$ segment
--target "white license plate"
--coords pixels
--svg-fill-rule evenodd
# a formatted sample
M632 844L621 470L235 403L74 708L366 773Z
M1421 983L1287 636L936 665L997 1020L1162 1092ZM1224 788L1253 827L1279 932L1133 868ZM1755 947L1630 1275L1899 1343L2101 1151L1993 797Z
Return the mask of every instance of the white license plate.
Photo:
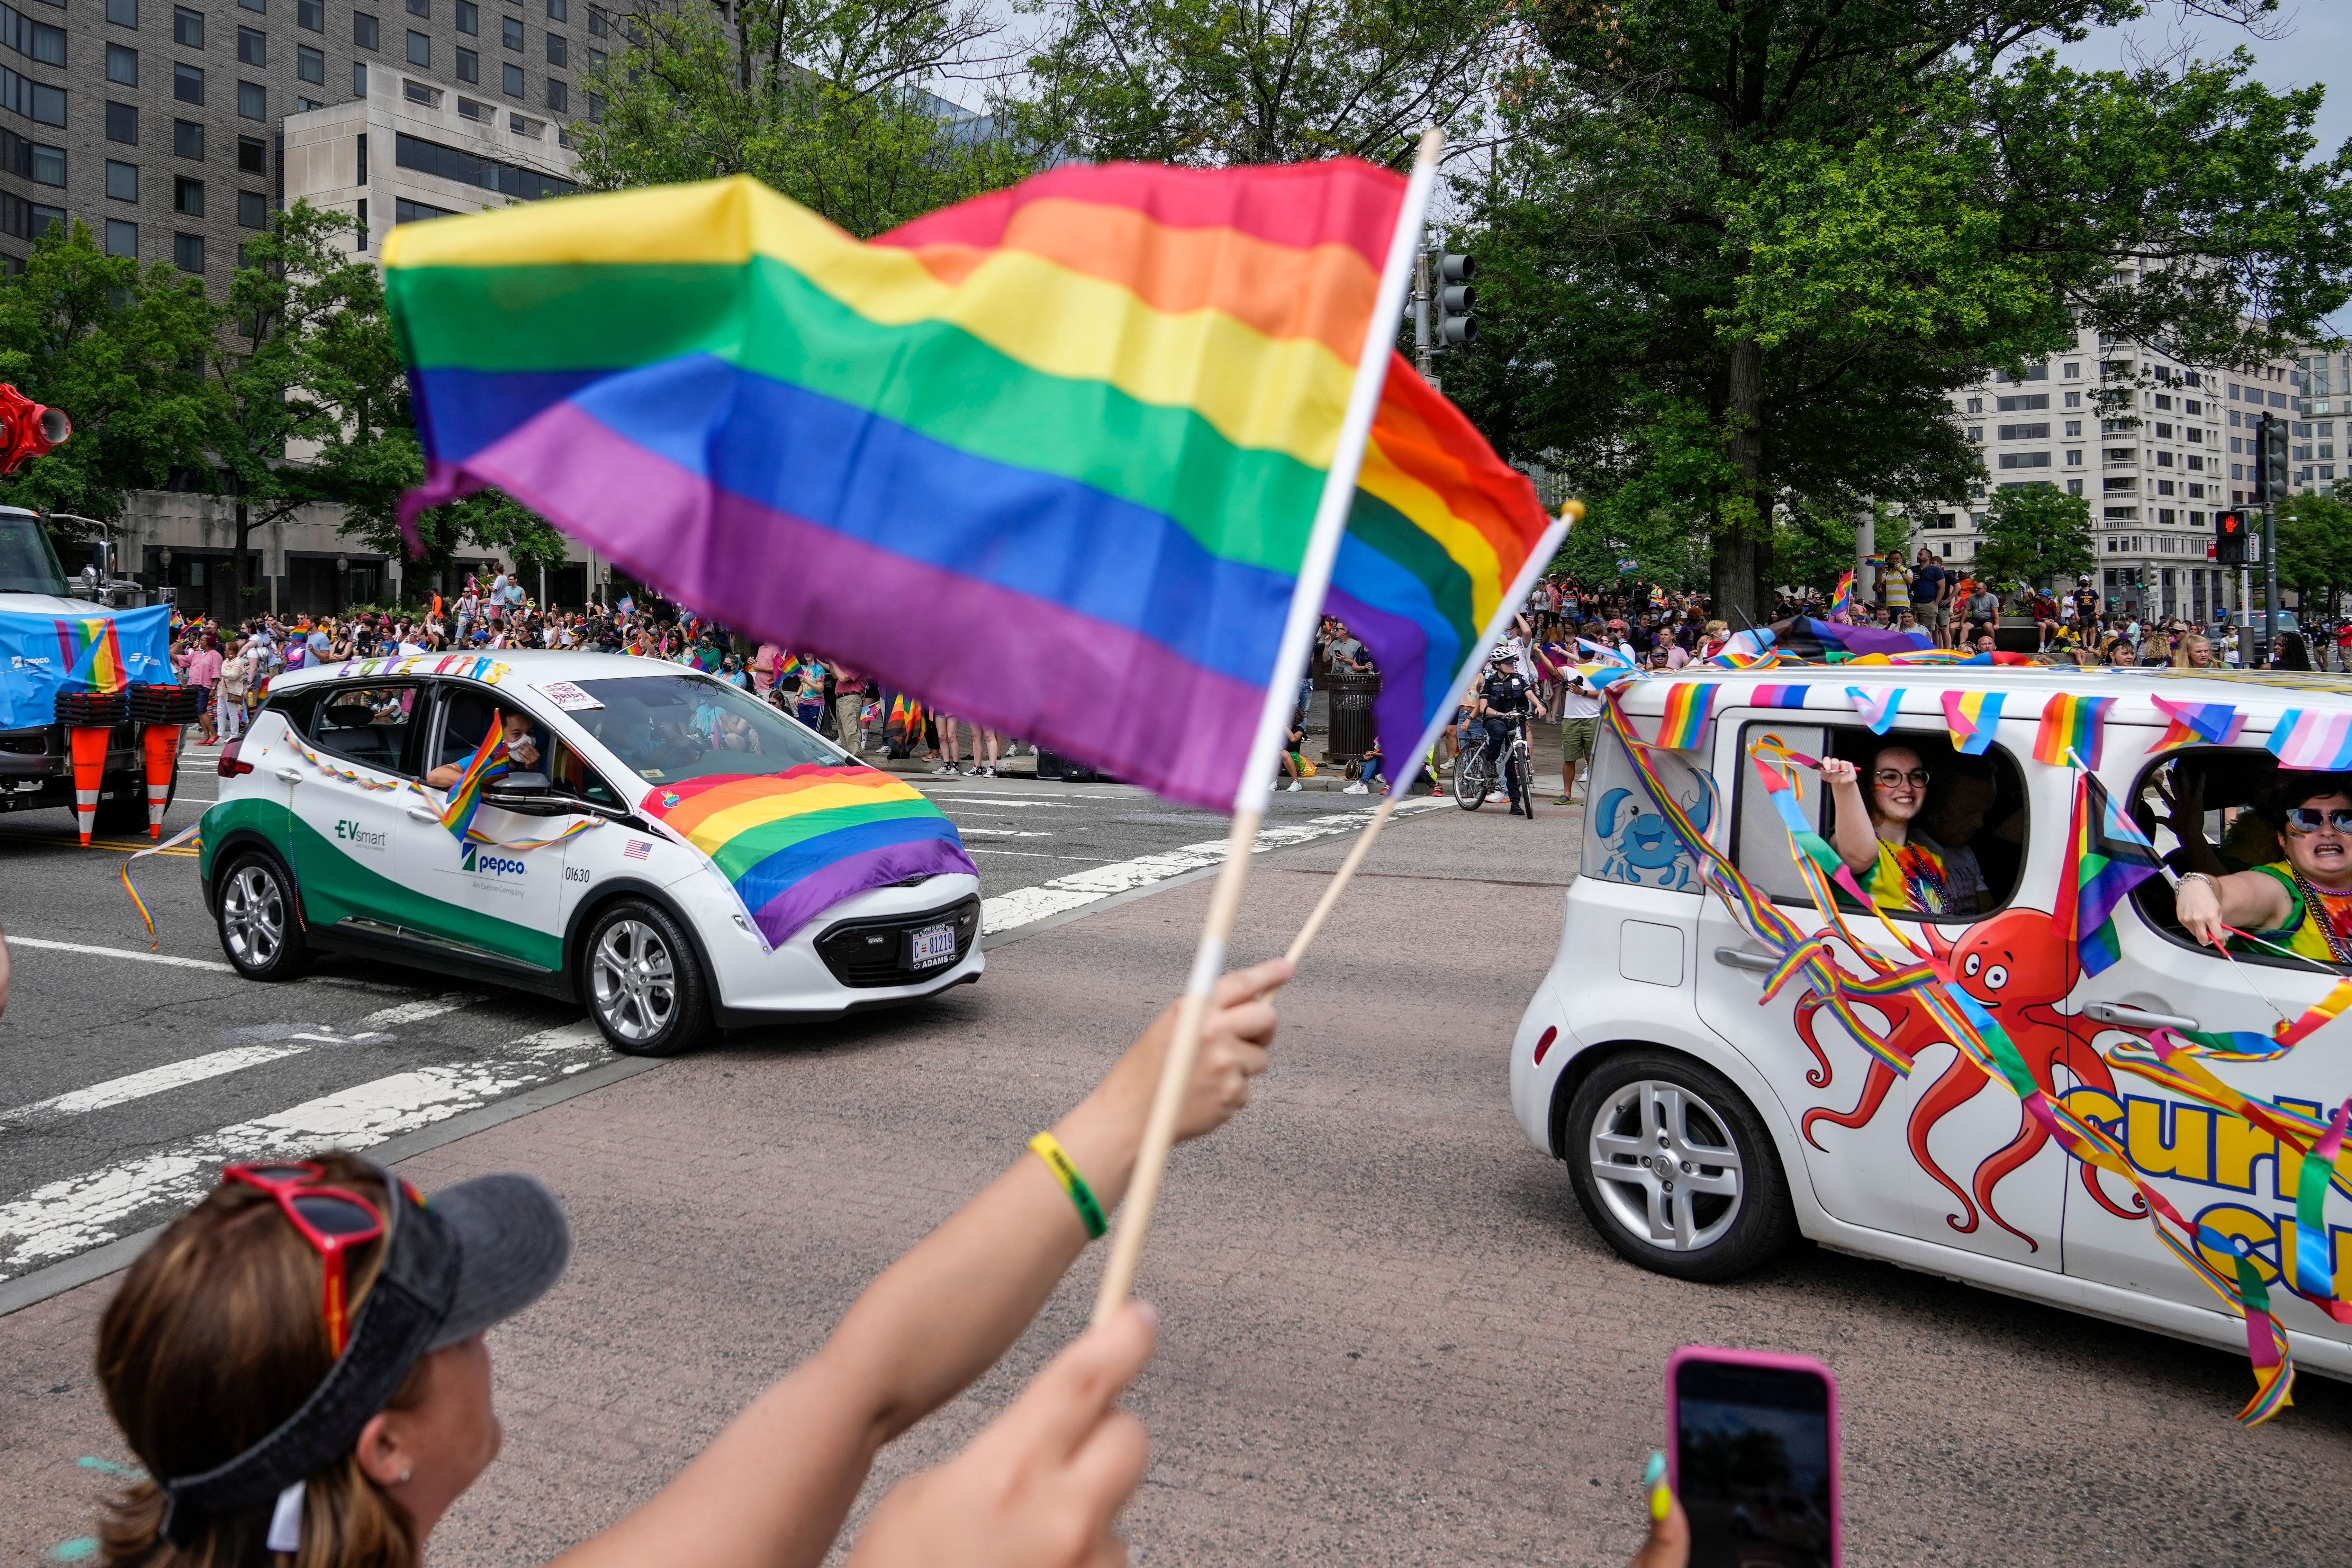
M950 922L919 929L911 933L911 966L919 969L952 962L957 954L956 926Z

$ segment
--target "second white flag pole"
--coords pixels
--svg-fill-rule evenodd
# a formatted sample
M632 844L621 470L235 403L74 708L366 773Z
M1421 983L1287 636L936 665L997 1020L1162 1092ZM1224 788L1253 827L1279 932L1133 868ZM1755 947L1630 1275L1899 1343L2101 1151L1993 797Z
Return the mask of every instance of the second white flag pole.
M1444 140L1441 130L1424 130L1392 236L1341 426L1291 601L1266 697L1243 773L1225 854L1180 1006L1126 1202L1119 1214L1092 1320L1100 1324L1130 1295L1214 986L1224 967L1226 949L1289 718L1297 704L1296 675L1305 667L1352 504L1359 472L1381 397L1402 304Z

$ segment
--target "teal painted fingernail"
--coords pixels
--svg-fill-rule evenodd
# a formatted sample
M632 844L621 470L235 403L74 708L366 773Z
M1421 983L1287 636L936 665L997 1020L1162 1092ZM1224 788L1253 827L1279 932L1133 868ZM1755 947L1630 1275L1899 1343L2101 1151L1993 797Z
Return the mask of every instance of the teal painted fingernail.
M96 1556L100 1544L94 1537L79 1537L60 1543L52 1549L48 1555L50 1562L62 1563L85 1561Z
M1667 1465L1666 1458L1663 1451L1654 1450L1650 1456L1644 1474L1643 1485L1644 1490L1654 1489L1665 1476Z

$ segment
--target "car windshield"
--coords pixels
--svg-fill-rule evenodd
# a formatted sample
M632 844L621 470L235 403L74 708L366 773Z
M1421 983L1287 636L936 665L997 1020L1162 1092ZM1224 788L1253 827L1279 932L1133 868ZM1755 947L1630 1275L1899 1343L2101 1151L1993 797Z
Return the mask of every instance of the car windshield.
M572 719L646 782L669 783L713 774L776 773L807 763L836 763L841 757L811 731L740 689L701 676L684 672L578 681L576 686L604 706L570 710Z
M0 592L67 595L69 585L39 519L29 514L0 512Z

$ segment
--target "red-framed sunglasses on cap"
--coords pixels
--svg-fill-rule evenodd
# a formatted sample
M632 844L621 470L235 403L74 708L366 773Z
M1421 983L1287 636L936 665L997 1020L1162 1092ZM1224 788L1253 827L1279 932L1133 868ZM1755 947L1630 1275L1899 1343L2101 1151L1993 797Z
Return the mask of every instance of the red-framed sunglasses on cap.
M340 1358L345 1347L348 1330L348 1250L383 1237L387 1232L383 1215L370 1201L343 1188L319 1185L327 1177L323 1167L307 1161L231 1164L224 1168L222 1181L251 1186L269 1194L295 1228L321 1256L323 1266L323 1311L334 1355Z

